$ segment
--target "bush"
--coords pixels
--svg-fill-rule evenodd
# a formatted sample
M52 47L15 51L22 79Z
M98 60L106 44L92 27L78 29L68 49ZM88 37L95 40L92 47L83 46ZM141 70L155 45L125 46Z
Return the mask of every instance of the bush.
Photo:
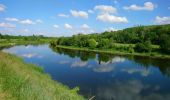
M96 48L97 44L97 42L93 39L89 39L88 42L88 46L92 49Z
M129 45L128 51L131 53L135 52L134 51L134 49L132 45Z
M50 45L54 47L55 45L56 47L57 42L55 41L50 41Z
M137 43L135 46L135 51L140 52L151 52L152 48L152 46L150 45L152 45L150 41L148 41L141 43Z
M110 39L100 39L102 40L98 41L98 46L96 47L101 48L109 48L111 44L112 43L108 40Z
M169 41L170 37L170 36L166 35L167 34L162 34L160 37L160 47L162 51L166 53L170 53L170 39Z

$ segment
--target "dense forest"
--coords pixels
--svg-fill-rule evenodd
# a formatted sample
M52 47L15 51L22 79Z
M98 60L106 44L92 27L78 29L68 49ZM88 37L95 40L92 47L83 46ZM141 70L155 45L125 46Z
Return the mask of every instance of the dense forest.
M89 34L88 35L82 34L74 35L71 37L61 37L51 43L52 46L62 45L65 46L84 47L91 49L112 49L122 51L126 51L131 53L136 52L156 52L169 54L170 52L170 25L153 25L151 26L140 26L124 29L123 30L107 32L107 31L100 34L99 33ZM158 46L158 48L154 48L154 46ZM121 45L122 46L117 46L117 45Z

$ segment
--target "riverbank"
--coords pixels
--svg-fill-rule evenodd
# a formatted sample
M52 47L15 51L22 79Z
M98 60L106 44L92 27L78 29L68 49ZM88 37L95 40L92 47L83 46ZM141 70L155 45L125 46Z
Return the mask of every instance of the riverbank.
M13 55L6 53L0 51L0 96L1 100L83 100L84 98L77 93L78 88L70 89L64 85L58 82L52 80L50 76L44 73L41 67L35 66L37 65L29 64L25 63L22 59ZM5 46L11 46L9 45L11 44L7 45Z
M122 53L122 51L118 51L110 49L96 49L82 48L70 46L64 46L58 45L54 47L55 49L55 47L67 49L76 50L86 51L100 53L114 54L119 55L130 55L139 56L148 57L155 58L166 59L170 59L170 55L162 54L156 53L158 52L146 53L139 53L135 52L131 53L123 51Z

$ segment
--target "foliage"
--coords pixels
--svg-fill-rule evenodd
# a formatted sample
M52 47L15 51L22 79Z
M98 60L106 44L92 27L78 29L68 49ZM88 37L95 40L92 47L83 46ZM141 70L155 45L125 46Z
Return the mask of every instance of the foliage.
M160 44L161 50L167 53L170 53L170 39L169 41L170 37L170 36L169 36L166 34L162 34L160 38Z
M60 37L58 40L57 45L71 46L80 47L85 47L90 48L88 47L103 49L111 49L121 51L126 51L132 53L134 52L134 47L132 46L129 47L125 46L119 46L115 45L115 43L124 44L136 44L135 52L147 52L156 51L161 53L160 51L165 52L163 53L168 53L170 50L169 51L170 44L168 40L170 39L170 25L153 25L151 26L138 26L117 31L108 32L104 32L100 34L96 34L98 33L84 35L84 34L73 35L72 37ZM89 39L93 39L98 43L95 47L96 42L94 45L90 45L89 47ZM160 46L160 50L152 50L153 46L150 45L156 45ZM158 47L157 49L159 49Z
M97 42L93 39L89 39L88 42L88 46L92 49L96 48L97 44Z
M135 46L135 51L140 52L151 52L152 48L151 46L152 46L150 41L148 41L141 43L137 43Z
M132 45L129 45L128 51L131 53L135 52L134 51L134 49Z
M110 43L109 39L102 39L98 42L98 46L96 47L101 48L109 48L110 47Z

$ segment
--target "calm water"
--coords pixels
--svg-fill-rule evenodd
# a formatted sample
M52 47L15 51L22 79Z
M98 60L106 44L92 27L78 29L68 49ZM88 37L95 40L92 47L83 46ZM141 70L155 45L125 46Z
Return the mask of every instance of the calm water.
M91 52L83 52L63 49L59 48L54 50L47 45L41 45L37 46L30 45L26 46L17 46L2 50L9 53L15 54L24 58L25 62L31 63L39 65L43 67L46 73L50 74L53 79L58 81L72 88L79 86L81 91L79 93L88 98L95 96L95 99L100 100L170 100L170 60L152 59L142 57L126 56L128 57L122 56L111 55L105 54L98 54Z

